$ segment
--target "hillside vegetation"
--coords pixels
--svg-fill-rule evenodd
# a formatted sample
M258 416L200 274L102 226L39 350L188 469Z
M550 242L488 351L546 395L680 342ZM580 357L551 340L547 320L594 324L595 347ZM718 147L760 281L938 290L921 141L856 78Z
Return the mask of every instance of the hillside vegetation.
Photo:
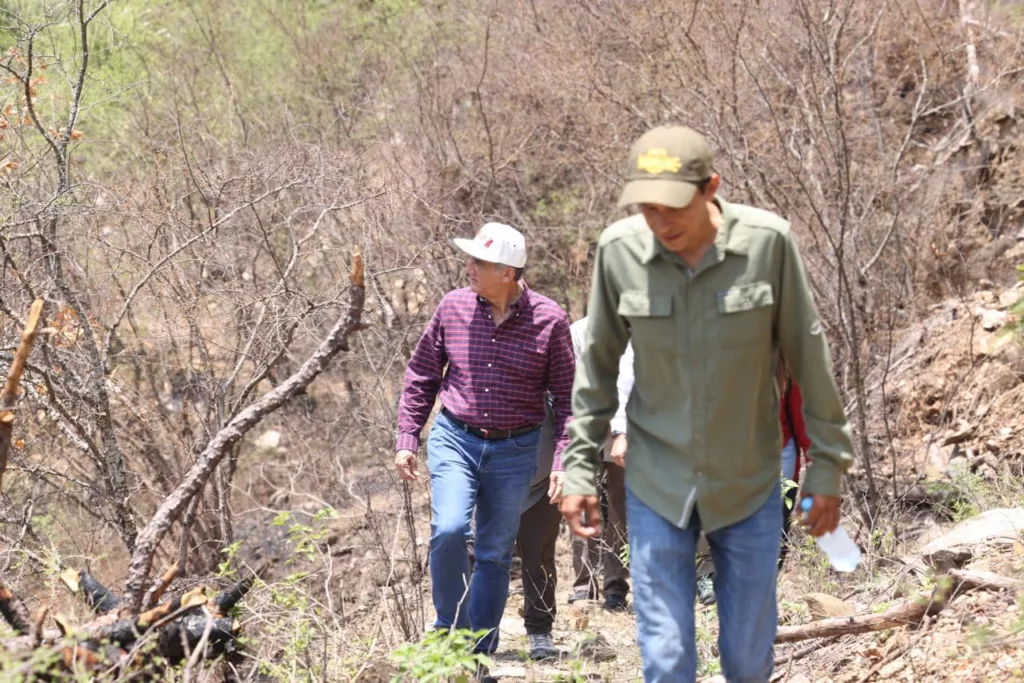
M653 124L676 121L699 129L713 144L726 198L774 210L792 220L815 289L857 445L843 512L867 559L848 579L828 571L810 540L788 562L781 583L786 624L810 623L805 594L829 593L856 614L883 612L902 598L933 590L944 568L918 563L928 540L988 509L1024 507L1024 434L1017 267L1024 259L1024 14L1019 3L930 0L685 0L501 0L0 0L0 372L8 373L33 301L42 300L42 320L15 402L9 456L0 494L0 603L9 588L36 620L19 642L33 647L59 624L102 625L68 588L83 569L140 613L147 590L172 564L167 596L206 585L210 593L253 582L243 601L217 614L241 651L165 674L211 680L229 670L266 680L388 680L398 670L389 653L422 639L431 615L425 568L429 490L397 481L392 470L396 409L405 362L437 300L464 279L450 240L495 219L520 227L530 244L529 284L581 317L596 237L620 212L615 207L629 143ZM780 676L817 680L1010 680L1022 672L1020 616L1012 589L954 599L923 627L779 646ZM632 616L562 609L556 627L571 659L549 669L506 662L509 675L543 680L638 679ZM972 555L998 576L1021 575L1021 545ZM712 613L703 613L701 645L706 675L716 674ZM505 622L513 660L520 634L514 598ZM0 654L0 672L13 678L26 659ZM405 661L442 652L450 643L409 649ZM611 645L615 660L593 655L595 638Z

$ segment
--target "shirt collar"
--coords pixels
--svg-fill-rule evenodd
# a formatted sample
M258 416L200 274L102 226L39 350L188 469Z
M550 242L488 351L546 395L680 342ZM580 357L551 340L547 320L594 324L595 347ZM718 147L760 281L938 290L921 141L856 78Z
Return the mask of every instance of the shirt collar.
M715 261L723 261L727 252L745 256L748 252L748 241L746 235L733 231L738 219L735 211L730 204L720 197L716 197L715 201L722 213L722 223L717 232L713 248ZM667 250L651 231L647 247L642 255L642 264L648 264L657 256L672 256L673 254Z
M522 290L520 297L510 305L510 310L519 310L520 308L524 311L528 310L532 307L531 291L525 280L521 280ZM491 306L490 302L477 293L476 298L479 305Z
M749 248L747 231L739 231L734 230L739 218L735 209L723 199L718 197L716 201L722 213L722 224L716 237L715 247L719 254L718 261L723 260L726 252L740 255L745 255L749 254Z
M643 264L648 265L657 255L666 255L669 253L664 247L654 234L648 227L648 243L644 252L641 258Z

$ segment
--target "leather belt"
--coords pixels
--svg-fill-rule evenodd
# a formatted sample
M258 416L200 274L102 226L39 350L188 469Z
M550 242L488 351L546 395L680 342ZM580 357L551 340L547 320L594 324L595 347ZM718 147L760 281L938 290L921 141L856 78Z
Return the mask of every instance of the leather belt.
M457 418L446 408L442 408L442 413L453 423L461 429L479 438L486 440L503 440L526 434L539 428L541 424L527 425L508 430L503 429L481 428L473 426Z

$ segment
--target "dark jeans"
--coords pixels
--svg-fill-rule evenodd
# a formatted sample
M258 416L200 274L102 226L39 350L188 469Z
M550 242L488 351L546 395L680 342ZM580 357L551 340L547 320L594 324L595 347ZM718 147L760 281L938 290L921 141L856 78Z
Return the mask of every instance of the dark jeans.
M573 536L572 545L575 580L573 586L574 591L586 591L592 599L598 598L598 567L603 569L603 592L605 596L612 595L624 597L629 593L628 571L621 559L622 550L628 539L626 512L625 469L613 463L602 461L600 471L601 493L607 504L604 519L604 532L602 538L589 539Z
M546 496L522 514L516 544L516 551L522 562L522 584L524 596L524 625L528 634L551 634L556 612L556 580L555 549L560 527L561 515L557 506L551 504Z

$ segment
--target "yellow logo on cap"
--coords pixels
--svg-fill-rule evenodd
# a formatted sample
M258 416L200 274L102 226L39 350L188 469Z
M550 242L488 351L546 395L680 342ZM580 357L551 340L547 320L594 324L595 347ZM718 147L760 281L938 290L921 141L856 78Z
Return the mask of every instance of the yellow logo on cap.
M637 166L638 170L644 171L653 175L657 175L663 172L668 171L674 173L678 172L682 165L679 157L670 157L665 149L659 148L649 149L645 154L639 154L637 161Z

